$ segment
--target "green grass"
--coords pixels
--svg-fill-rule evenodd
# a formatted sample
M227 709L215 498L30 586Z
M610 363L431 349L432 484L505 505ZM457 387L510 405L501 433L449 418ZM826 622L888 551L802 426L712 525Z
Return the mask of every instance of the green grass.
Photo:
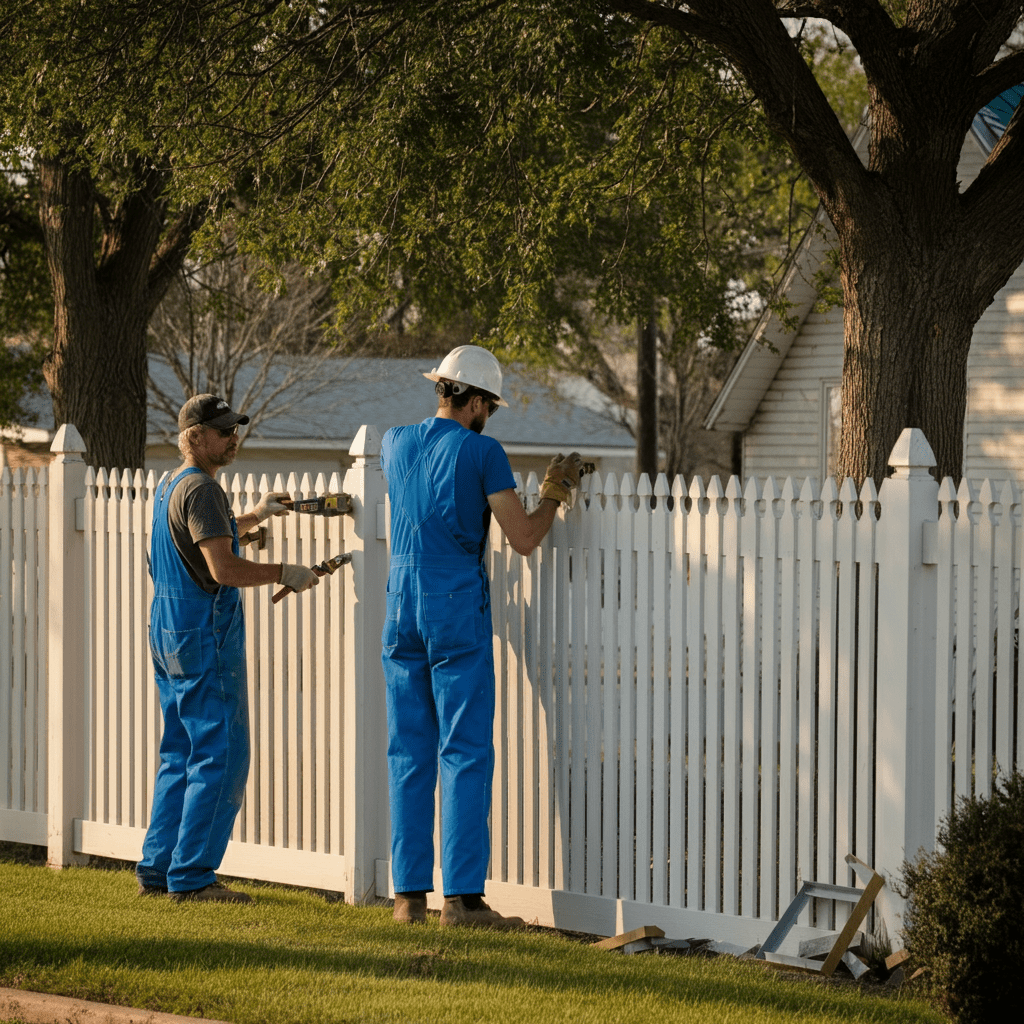
M943 1018L920 1001L884 989L795 979L732 958L610 954L550 930L505 934L440 928L434 918L424 926L400 926L391 921L388 907L352 907L304 890L233 882L255 898L249 906L178 904L159 898L139 898L131 871L75 868L57 872L0 851L0 985L136 1007L251 1024L341 1024L347 1022L435 1024L570 1022L686 1022L690 1024L753 1024L757 1022L936 1024Z

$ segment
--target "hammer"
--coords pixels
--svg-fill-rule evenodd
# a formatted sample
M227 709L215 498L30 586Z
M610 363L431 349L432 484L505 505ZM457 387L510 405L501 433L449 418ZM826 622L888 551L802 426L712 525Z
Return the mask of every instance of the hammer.
M348 564L353 560L350 553L344 552L309 568L320 577L332 574L343 565ZM293 592L293 588L284 587L272 596L272 603L276 604L289 593Z

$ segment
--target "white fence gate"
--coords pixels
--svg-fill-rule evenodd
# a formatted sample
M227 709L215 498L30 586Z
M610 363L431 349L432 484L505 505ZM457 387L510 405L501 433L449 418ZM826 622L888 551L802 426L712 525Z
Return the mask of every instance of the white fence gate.
M494 526L490 555L498 698L490 892L500 908L559 927L609 934L645 923L749 944L763 939L804 880L854 883L844 858L851 853L891 876L905 855L934 842L936 823L958 795L990 792L994 775L1020 765L1016 640L1023 533L1017 487L936 485L928 471L934 461L921 432L907 431L890 458L896 472L881 488L749 481L709 485L591 478L540 548L527 559L514 554ZM0 650L0 838L48 844L54 866L90 853L135 859L145 830L161 725L146 642L150 586L145 562L154 478L86 471L77 431L62 427L49 470L0 477L0 560ZM223 480L238 510L272 487L301 495L343 489L353 496L353 517L271 519L268 546L249 557L312 563L345 548L354 562L310 593L270 605L270 587L244 591L254 761L243 807L223 867L224 873L334 889L357 901L387 891L386 735L379 642L387 571L386 498L376 429L365 427L351 450L357 462L343 479ZM829 904L814 909L792 938L836 924ZM523 493L534 501L538 484L532 476Z

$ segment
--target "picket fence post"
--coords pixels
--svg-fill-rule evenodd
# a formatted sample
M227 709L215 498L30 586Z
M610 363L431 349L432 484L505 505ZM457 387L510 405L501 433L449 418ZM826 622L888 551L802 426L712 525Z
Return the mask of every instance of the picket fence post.
M87 862L89 857L75 854L75 819L83 817L85 792L85 611L85 534L77 528L77 505L85 498L85 443L74 425L62 424L50 446L56 457L49 467L48 492L49 547L48 551L47 676L47 864L54 869Z
M924 562L924 523L938 520L938 484L930 472L937 462L921 429L905 428L888 458L895 474L883 482L879 495L881 511L877 550L879 577L878 583L876 829L875 870L892 879L899 877L904 859L912 859L920 848L932 849L935 838L935 814L933 784L937 567Z
M345 624L351 635L344 644L345 658L344 737L345 765L344 830L348 869L344 890L347 902L360 903L387 896L386 873L377 874L377 862L389 861L389 825L386 754L387 736L384 681L381 660L381 635L384 621L388 557L384 524L386 487L380 463L381 433L376 426L361 426L348 452L356 460L345 476L343 486L354 502L350 549L353 559L345 574Z

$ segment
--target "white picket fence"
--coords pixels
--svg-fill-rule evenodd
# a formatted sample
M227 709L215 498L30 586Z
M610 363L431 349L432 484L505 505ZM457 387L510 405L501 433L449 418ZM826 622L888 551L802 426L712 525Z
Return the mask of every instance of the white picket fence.
M933 844L937 823L957 796L990 792L995 774L1020 766L1017 624L1023 537L1017 486L937 485L927 471L934 461L921 432L907 431L890 458L896 472L881 488L768 482L690 484L590 478L540 548L527 559L514 554L494 525L489 553L497 672L496 759L489 892L499 907L561 928L610 934L643 924L750 944L763 939L805 879L853 885L846 854L897 875L905 854ZM92 854L135 859L145 830L161 723L146 641L150 587L145 560L155 478L85 470L77 431L63 427L50 469L0 477L0 561L12 570L0 582L0 838L47 844L55 867ZM254 765L223 873L333 889L355 902L388 892L388 827L380 638L387 570L387 507L376 428L364 428L352 449L355 464L344 478L223 479L236 509L243 511L271 487L299 495L344 489L354 498L352 517L271 519L267 546L249 557L310 563L346 549L354 562L310 593L270 605L270 587L244 591ZM821 902L792 934L794 940L843 919ZM522 492L535 501L532 475Z

